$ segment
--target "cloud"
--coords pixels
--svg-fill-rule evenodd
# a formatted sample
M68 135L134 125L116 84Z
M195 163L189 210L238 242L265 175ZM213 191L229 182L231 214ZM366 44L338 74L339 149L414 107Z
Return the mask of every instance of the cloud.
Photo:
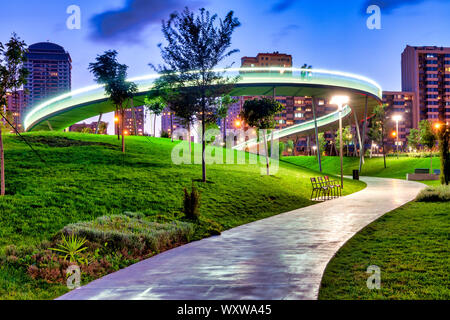
M181 10L186 6L186 2L182 0L127 0L124 7L120 9L107 11L96 15L91 18L91 25L93 29L89 37L95 41L110 42L123 42L128 43L140 41L142 32L150 25L160 25L163 19L168 19L172 12ZM202 3L194 1L189 4L190 9L198 8Z
M300 26L299 26L295 24L291 24L284 27L279 31L275 33L272 34L273 42L274 45L276 45L283 39L291 34L291 33L296 31L300 29Z
M280 13L285 11L289 9L294 5L297 0L279 0L278 2L273 5L270 11L270 12L275 13Z
M414 5L430 1L448 1L446 0L366 0L362 9L364 14L366 14L366 12L367 8L371 5L378 5L382 11L382 13L386 13L388 14L392 12L394 10L401 7Z

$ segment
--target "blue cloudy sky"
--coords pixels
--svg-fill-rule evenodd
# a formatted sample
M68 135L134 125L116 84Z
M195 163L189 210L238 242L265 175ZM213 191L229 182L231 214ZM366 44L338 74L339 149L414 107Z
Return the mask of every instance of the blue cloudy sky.
M277 51L292 54L295 67L307 63L317 68L346 71L364 75L375 80L386 90L401 90L400 56L406 45L425 45L450 46L449 28L450 1L446 0L285 0L196 0L190 1L172 0L15 0L2 2L0 13L0 41L5 43L12 32L16 32L29 44L48 40L64 46L71 54L73 61L73 89L94 83L87 69L88 64L94 60L96 55L112 48L119 50L121 62L130 65L129 76L143 75L152 71L148 64L161 62L157 44L163 41L161 30L161 20L167 18L171 12L185 7L196 8L204 7L222 16L232 9L243 25L235 32L232 46L241 50L227 61L239 63L241 56L253 56L259 52L270 52ZM366 9L371 3L381 6L382 30L369 30L366 26ZM66 23L68 16L66 10L69 5L78 5L81 9L81 30L67 30Z
M163 41L160 29L160 20L168 17L171 11L182 9L186 5L193 8L202 6L223 16L231 8L243 24L235 33L233 46L241 51L229 60L238 63L241 56L246 55L252 56L259 52L278 51L293 54L295 66L307 63L316 67L354 72L373 78L387 90L401 90L400 75L400 55L406 45L427 45L450 46L449 28L450 1L440 0L357 0L347 1L273 0L269 1L251 0L198 0L192 1L168 0L16 0L2 3L0 14L0 41L5 41L14 30L29 44L48 40L62 45L70 52L73 60L73 88L93 83L92 77L87 71L87 67L97 54L111 48L119 49L121 61L130 66L130 75L135 76L151 72L147 64L160 62L157 44ZM366 26L367 15L364 10L371 4L381 5L382 13L382 30L369 30ZM66 25L66 8L73 4L80 6L82 15L81 30L67 30Z

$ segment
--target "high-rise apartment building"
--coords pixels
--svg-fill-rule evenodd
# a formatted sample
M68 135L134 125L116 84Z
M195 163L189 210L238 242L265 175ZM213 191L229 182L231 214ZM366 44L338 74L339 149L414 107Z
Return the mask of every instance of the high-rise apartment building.
M432 46L418 47L407 46L402 55L402 91L413 92L416 94L416 104L413 109L413 127L417 128L419 121L424 120L450 122L450 48Z
M386 133L385 144L389 147L395 148L398 134L399 148L404 149L407 145L407 138L412 127L413 129L413 114L416 107L416 94L413 92L397 92L383 91L383 102L386 106L386 127L388 131ZM396 123L393 116L399 116L402 118L399 122L399 132L397 132ZM391 134L395 131L395 135Z
M145 120L144 107L140 106L133 109L135 109L134 111L135 115L133 116L133 111L130 107L130 109L125 109L124 116L124 128L125 134L132 135L144 135L144 128ZM134 116L136 117L136 126L137 132L135 132L134 120Z
M71 65L72 61L68 52L62 47L56 44L48 42L41 42L29 46L25 66L29 71L27 83L24 87L27 93L26 100L27 109L34 106L47 99L71 90Z
M11 115L12 124L16 127L17 130L22 131L23 129L22 124L22 120L23 114L25 107L25 99L24 90L18 90L15 92L8 92L6 98L6 108L7 112Z

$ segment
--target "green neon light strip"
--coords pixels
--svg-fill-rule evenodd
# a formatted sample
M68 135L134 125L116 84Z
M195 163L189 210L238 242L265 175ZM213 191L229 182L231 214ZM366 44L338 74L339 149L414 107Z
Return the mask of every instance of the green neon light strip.
M377 83L370 79L357 75L342 72L314 69L286 68L234 68L230 69L215 69L216 72L223 72L225 77L233 77L240 74L238 85L263 85L276 83L282 85L308 85L338 87L353 89L372 94L381 99L382 95L382 89ZM79 105L88 105L103 100L107 99L103 87L99 85L91 86L72 91L49 100L31 109L25 118L23 123L25 130L27 130L38 123L51 119L50 115L63 112ZM137 83L139 93L145 93L150 91L153 85L154 80L158 78L158 73L129 79L129 80ZM199 71L191 71L195 74Z

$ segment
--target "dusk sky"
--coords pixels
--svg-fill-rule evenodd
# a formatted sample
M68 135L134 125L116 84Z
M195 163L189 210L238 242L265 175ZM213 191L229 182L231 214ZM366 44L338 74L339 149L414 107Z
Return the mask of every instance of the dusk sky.
M163 41L161 30L161 19L167 19L170 13L188 6L193 9L203 7L223 17L229 10L234 10L242 25L234 34L232 47L241 50L227 62L235 62L238 67L241 56L254 56L259 52L270 52L277 51L293 55L294 66L299 67L305 62L316 68L344 71L364 75L378 82L384 90L401 90L400 58L403 50L407 44L416 46L423 45L450 46L449 27L450 0L394 0L386 1L374 0L330 1L284 0L261 1L255 0L203 0L193 1L171 0L21 0L8 1L2 0L0 40L5 43L14 31L29 44L47 40L61 45L71 54L73 61L72 89L93 84L93 77L87 70L88 65L97 55L108 49L117 49L120 61L130 66L129 76L137 76L153 72L148 63L161 63L158 44ZM369 16L365 11L370 4L378 4L381 8L382 30L369 30L365 24ZM74 4L81 7L81 30L70 30L66 28L67 7Z

